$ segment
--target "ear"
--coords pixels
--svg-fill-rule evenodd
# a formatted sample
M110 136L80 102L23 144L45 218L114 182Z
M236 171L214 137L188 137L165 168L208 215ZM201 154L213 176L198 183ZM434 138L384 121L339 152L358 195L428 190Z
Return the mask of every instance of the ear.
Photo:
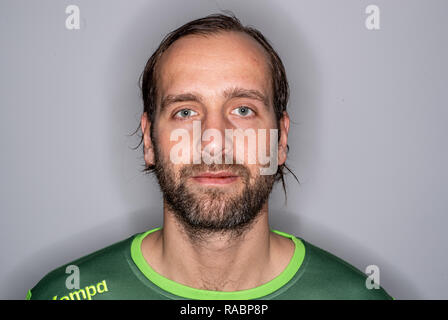
M149 120L146 112L144 112L141 117L141 127L143 136L144 150L144 159L147 166L156 164L155 163L154 156L154 152L152 143L150 133L151 122Z
M283 115L279 122L280 128L279 126L279 131L280 137L278 145L278 165L283 165L286 161L287 157L287 153L288 135L290 125L290 121L288 113L285 111L283 111Z

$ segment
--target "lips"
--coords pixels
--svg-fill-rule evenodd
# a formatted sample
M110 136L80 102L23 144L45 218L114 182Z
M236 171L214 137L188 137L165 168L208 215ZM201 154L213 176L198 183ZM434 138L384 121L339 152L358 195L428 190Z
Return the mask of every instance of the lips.
M197 182L203 184L228 184L233 182L237 180L239 176L231 172L225 171L223 172L215 172L217 173L209 172L205 172L198 175L191 177Z
M234 174L231 172L222 172L214 173L210 172L206 172L199 175L193 177L196 178L221 178L234 177L238 177L238 175Z

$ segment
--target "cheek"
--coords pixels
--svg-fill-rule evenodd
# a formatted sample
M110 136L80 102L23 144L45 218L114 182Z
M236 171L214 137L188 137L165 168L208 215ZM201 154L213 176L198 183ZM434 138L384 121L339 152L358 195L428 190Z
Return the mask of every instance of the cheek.
M233 143L234 163L243 163L247 165L257 165L255 166L266 165L271 159L271 157L276 157L278 149L278 129L259 129L251 131L254 134L248 134L244 137L244 141L241 137L233 137Z
M263 144L264 148L264 150L262 150L262 154L268 156L266 157L277 156L278 146L278 140L280 132L277 128L270 128L272 129L268 129L261 135L263 135L266 142L266 143Z
M158 143L159 151L161 155L165 160L169 155L169 151L174 143L176 142L172 141L170 141L170 133L167 131L163 131L158 134Z
M187 142L187 144L183 147L187 147L189 143L184 137L181 137L181 133L186 131L183 129L175 128L171 128L168 126L162 126L158 132L158 143L161 155L166 159L168 157L169 159L170 152L174 146L178 145L183 142ZM171 141L171 136L173 138Z

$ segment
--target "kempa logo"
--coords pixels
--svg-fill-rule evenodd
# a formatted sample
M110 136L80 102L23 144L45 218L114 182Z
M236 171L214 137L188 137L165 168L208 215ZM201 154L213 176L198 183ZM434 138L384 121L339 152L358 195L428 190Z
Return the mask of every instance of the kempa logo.
M193 164L200 164L201 160L208 164L221 164L224 152L225 160L226 164L233 164L233 149L236 148L236 163L240 164L244 164L245 150L245 136L248 140L248 164L256 164L257 156L256 149L258 145L258 163L265 167L260 168L260 175L271 175L277 173L278 163L278 129L270 129L270 141L269 139L270 151L268 156L266 153L266 129L258 129L256 133L252 128L244 129L225 129L225 134L224 151L223 150L222 134L219 130L211 128L204 130L201 138L201 121L195 120L193 124ZM170 149L170 159L173 164L191 164L191 139L189 130L178 128L171 132L170 141L180 141ZM202 145L201 141L212 141L201 150L197 147ZM235 136L236 139L235 145L233 142Z
M86 299L88 300L92 300L92 297L98 294L102 294L109 291L108 290L106 280L104 280L94 285L90 285L85 287L85 288L75 291L71 292L67 295L60 298L59 299L57 295L55 296L54 296L52 300L82 300Z

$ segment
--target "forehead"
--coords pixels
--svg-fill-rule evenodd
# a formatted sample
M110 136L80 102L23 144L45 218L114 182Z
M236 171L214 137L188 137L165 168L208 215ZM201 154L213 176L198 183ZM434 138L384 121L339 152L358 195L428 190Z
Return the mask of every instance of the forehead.
M258 90L271 98L271 76L268 62L269 56L261 45L248 35L238 32L222 32L217 34L205 35L189 35L174 42L162 56L157 66L159 99L164 95L188 92L199 92L205 96L215 96L232 87L239 87L251 90Z

